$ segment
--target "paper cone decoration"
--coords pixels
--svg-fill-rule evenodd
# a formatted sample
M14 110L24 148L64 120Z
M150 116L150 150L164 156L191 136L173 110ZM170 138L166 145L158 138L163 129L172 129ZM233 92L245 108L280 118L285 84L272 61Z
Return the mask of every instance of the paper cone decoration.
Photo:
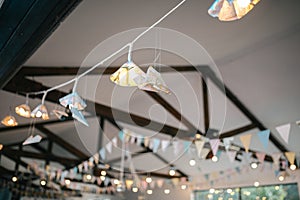
M291 165L293 165L295 161L295 152L285 152L285 155L288 160L289 161Z
M265 130L258 133L259 138L265 149L269 148L268 147L269 138L270 134L270 130Z
M256 155L257 158L260 163L264 163L264 161L266 154L261 152L257 152Z
M170 91L163 80L160 73L155 70L152 66L150 66L147 71L147 72L146 76L139 76L134 79L140 89L155 92L163 92L169 94L170 94Z
M24 104L22 104L20 105L15 108L15 112L20 116L27 118L30 118L31 114L31 110L29 106L30 105Z
M34 136L30 135L23 143L22 145L26 145L31 144L38 143L41 141L42 137L39 135Z
M239 19L246 15L249 11L251 11L254 7L260 0L216 0L209 9L208 12L212 17L218 17L220 21L231 21Z
M54 115L55 113L55 115L58 119L62 120L68 117L68 114L66 112L59 110L53 110L54 111L52 111Z
M237 151L227 151L226 153L231 163L235 161L235 156L236 158Z
M213 154L214 155L216 155L217 152L219 147L220 141L220 139L211 139L209 140Z
M196 139L195 144L197 151L198 157L201 157L201 153L204 146L205 142L201 140L197 140Z
M289 137L290 132L291 124L287 124L285 125L284 125L276 127L276 129L285 142L288 143Z
M87 126L89 126L88 122L87 121L84 117L84 116L81 111L77 110L77 109L72 107L71 109L70 107L70 109L72 113L72 117L83 124Z
M227 137L229 138L225 138L223 139L223 143L224 145L226 150L228 151L230 147L232 142L234 139L233 137Z
M251 134L248 134L240 136L240 139L244 147L246 152L250 151L249 150L250 145L252 136Z
M79 96L77 92L72 92L72 93L65 96L59 99L60 104L65 107L75 108L80 111L81 110L82 110L87 106L84 100Z
M41 104L37 106L31 113L31 117L36 118L43 118L41 119L45 120L49 119L49 117L47 109L45 105L43 104Z
M123 64L117 71L110 76L110 80L116 84L122 86L126 86L130 87L139 85L134 81L136 81L143 80L146 75L135 63L131 62L126 62L128 63Z
M1 122L3 125L8 126L17 126L18 124L15 118L16 117L14 117L10 115L6 116Z

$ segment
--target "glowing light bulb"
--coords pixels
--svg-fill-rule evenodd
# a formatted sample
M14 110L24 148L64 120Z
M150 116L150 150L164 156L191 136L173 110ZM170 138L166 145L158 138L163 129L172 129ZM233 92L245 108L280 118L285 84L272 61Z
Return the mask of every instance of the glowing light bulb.
M147 190L147 194L151 195L152 193L153 195L153 190L149 190L151 189Z
M42 112L41 111L37 111L36 116L38 118L42 117Z
M209 191L210 193L214 193L215 191L214 187L213 189L212 187Z
M104 171L101 171L101 175L103 176L106 176L107 172L106 174L106 171L102 170Z
M132 187L132 192L136 193L137 191L138 193L138 188L136 187Z
M13 176L12 179L13 182L15 182L19 179L15 176Z
M41 186L45 186L47 184L46 180L41 180L40 182Z
M170 168L169 173L170 176L174 176L176 173L177 172L173 169L171 169Z
M166 194L170 194L170 189L165 189L164 192Z
M255 162L253 162L252 161L251 166L252 169L256 169L258 166L259 165Z
M188 189L187 188L187 185L183 184L182 186L181 184L181 189L184 190Z
M91 180L92 178L93 177L89 174L87 174L86 177L87 180Z
M254 184L255 187L257 187L261 184L257 181L255 181Z
M115 180L113 181L115 185L117 185L121 182L117 179L113 179Z
M192 158L189 162L190 167L191 166L195 166L196 165L196 161L193 159Z
M68 179L65 179L65 183L66 185L70 185L71 183L72 182Z
M244 8L248 7L248 6L251 2L251 0L237 0L237 4L242 8Z
M218 157L217 156L213 156L212 159L213 162L217 162L218 161Z
M228 188L227 191L228 194L232 193L232 189Z
M151 183L152 182L152 178L151 177L147 177L146 180L147 183Z
M291 166L290 164L290 168L292 171L296 170L296 166L297 165L293 164Z
M279 181L284 181L285 177L282 175L281 174L278 178Z
M104 176L100 176L100 180L103 181L107 178Z

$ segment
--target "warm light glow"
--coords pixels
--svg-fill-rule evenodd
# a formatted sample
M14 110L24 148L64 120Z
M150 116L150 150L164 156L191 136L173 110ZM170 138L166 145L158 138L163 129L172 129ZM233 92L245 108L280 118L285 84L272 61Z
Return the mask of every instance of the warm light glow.
M1 143L0 146L0 152L3 148L3 145Z
M262 200L267 200L267 197L262 197Z
M222 197L218 197L218 200L223 200L223 198Z
M169 173L170 176L174 176L176 173L177 172L173 169L171 169L170 168Z
M20 105L16 107L15 108L16 115L17 113L18 115L26 118L30 118L31 111L30 107L26 104L22 104Z
M65 107L75 108L80 111L83 110L87 106L84 100L79 96L77 92L72 92L72 93L65 96L59 99L60 104Z
M93 177L89 174L87 174L86 177L87 180L91 180L92 178Z
M228 188L227 191L227 193L230 193L228 194L232 193L232 189Z
M14 117L10 115L6 116L1 122L3 125L8 126L17 126L18 124L15 118L16 117Z
M208 194L207 196L210 200L211 198L212 200L213 196L212 194Z
M15 182L19 179L15 176L13 176L12 179L13 182Z
M195 137L198 141L201 137L201 135L200 134L196 134Z
M188 189L187 188L187 185L183 184L182 186L181 184L181 189L184 190Z
M218 161L218 157L217 156L213 156L212 159L213 162L217 162Z
M213 189L212 187L209 191L210 193L214 193L215 191L214 187Z
M170 193L170 189L165 189L164 192L165 194L169 194Z
M295 168L297 168L295 164L291 164L293 165L290 165L290 169L293 171L297 169Z
M41 119L45 120L49 119L49 117L47 109L45 105L43 104L41 104L35 108L31 113L31 117L34 118L43 118Z
M279 181L284 181L285 177L282 175L281 174L278 178Z
M196 163L195 159L191 159L189 162L190 167L191 166L195 166L196 164Z
M255 162L253 162L252 161L251 166L252 169L256 169L258 166L259 165Z
M261 184L257 181L255 181L254 184L255 187L257 187Z
M107 178L104 176L100 176L100 180L103 181Z
M235 192L234 192L229 193L233 196L234 194L235 196Z
M275 190L279 190L281 188L279 186L275 186Z
M113 181L115 185L117 185L121 182L117 179L113 179L115 180Z
M149 189L148 191L147 189L147 194L151 195L152 193L153 195L153 191Z
M138 188L134 186L133 188L132 186L132 192L134 192L134 193L138 192Z
M68 179L65 179L65 183L66 185L70 185L71 183L72 182Z
M40 183L43 187L44 186L47 184L46 180L41 180Z
M146 180L147 183L151 183L152 182L152 178L151 177L147 177Z
M251 2L251 0L237 0L238 5L242 8L246 8Z
M102 170L101 173L102 176L106 176L107 172L106 174L106 171Z

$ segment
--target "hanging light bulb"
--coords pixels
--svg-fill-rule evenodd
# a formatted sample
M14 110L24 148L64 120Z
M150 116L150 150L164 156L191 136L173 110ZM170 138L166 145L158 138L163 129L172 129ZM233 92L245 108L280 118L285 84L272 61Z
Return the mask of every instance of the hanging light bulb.
M9 115L5 117L1 122L3 125L8 126L12 126L10 127L14 126L17 126L18 124L14 116Z
M284 175L280 175L278 178L278 180L282 182L283 180L284 182L285 176Z
M212 158L211 158L213 162L217 162L218 161L218 157L214 155Z
M26 94L26 103L15 107L15 111L17 115L18 113L18 115L26 118L30 118L31 114L31 110L28 104L28 94Z
M47 94L47 92L45 91L42 99L42 103L35 108L31 113L31 117L34 118L42 118L44 120L48 120L49 118L48 112L46 106L44 104L45 99Z
M169 175L172 176L174 176L176 173L175 169L173 168L172 167L169 171Z
M134 86L138 86L138 83L137 85L136 81L141 80L143 80L146 75L136 64L131 61L129 61L124 64L114 73L110 76L110 80L116 84L122 86L126 86L130 87Z
M152 182L152 178L151 177L147 177L145 181L148 183L151 183Z
M71 108L76 108L76 109L81 111L82 110L87 106L84 100L79 96L77 92L73 90L73 92L72 93L65 96L59 99L60 104L65 107L69 106Z
M292 164L291 163L290 168L292 171L296 170L296 168L297 168L295 164Z
M258 166L257 162L252 162L250 166L251 166L252 169L256 169Z
M138 187L134 186L133 185L132 190L134 193L138 192Z
M17 182L18 180L17 176L13 176L12 179L13 182Z
M195 159L191 159L189 162L190 167L191 166L195 166L196 164L196 163Z

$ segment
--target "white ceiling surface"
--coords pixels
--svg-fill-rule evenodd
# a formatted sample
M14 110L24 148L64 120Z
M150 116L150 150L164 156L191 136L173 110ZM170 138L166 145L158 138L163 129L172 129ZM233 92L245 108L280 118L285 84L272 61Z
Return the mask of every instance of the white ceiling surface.
M274 128L278 125L299 120L300 108L298 104L300 97L297 86L300 85L298 61L300 37L299 32L300 15L298 9L300 2L296 0L286 1L262 1L245 17L241 20L233 22L223 23L208 16L207 11L212 1L204 1L188 0L185 4L160 24L161 27L173 29L189 36L205 47L216 63L226 84L240 99L274 134L288 149L299 153L299 128L293 125L289 145L283 142ZM127 0L126 2L118 0L107 1L87 0L81 3L25 64L33 66L80 66L91 51L100 43L113 35L130 29L148 26L174 6L178 1L149 1ZM178 126L178 121L167 113L143 92L129 88L117 87L108 80L108 76L101 77L99 83L96 76L89 76L88 83L84 83L86 79L82 79L79 88L80 93L88 99L123 110L129 110L133 113L145 116L158 121L166 121L169 125ZM168 85L172 89L174 94L170 96L162 94L163 98L178 109L182 109L182 114L203 131L202 110L202 100L200 76L195 73L186 73L180 74L171 73L162 75ZM217 113L224 110L224 96L209 83L210 88L212 117L211 128L227 131L250 123L228 100L226 103L226 115L224 127L222 127L223 117ZM85 146L84 151L95 152L97 147L97 134L99 130L96 125L92 129L80 131L78 136L73 136L75 130L72 123L46 126L74 145L81 147ZM213 164L209 161L200 161L201 174L231 166L224 153L219 163ZM198 168L188 166L188 155L176 161L177 167L192 175L199 174ZM49 86L68 80L71 77L36 77L35 80L40 81ZM271 153L279 151L270 142L268 150L264 149L255 135L250 148ZM163 64L172 65L186 64L185 60L167 56L162 58ZM110 139L118 133L116 129L109 125L105 129L105 133ZM145 63L147 56L141 58L134 54L134 61ZM135 132L142 134L154 134L139 128L135 128ZM141 157L137 166L149 158L148 154ZM9 98L10 103L12 96L1 91L1 97ZM114 62L118 64L125 62L124 56ZM93 59L84 63L91 66L97 60ZM8 112L7 105L1 104L0 107ZM63 91L68 92L72 86L66 86ZM25 99L16 98L16 101L25 102ZM237 136L234 142L241 145ZM0 133L1 143L3 138L4 133ZM93 125L98 122L90 119ZM253 130L248 133L255 133L259 130ZM111 157L117 157L116 152ZM233 165L241 165L240 162ZM1 118L6 114L2 113Z

